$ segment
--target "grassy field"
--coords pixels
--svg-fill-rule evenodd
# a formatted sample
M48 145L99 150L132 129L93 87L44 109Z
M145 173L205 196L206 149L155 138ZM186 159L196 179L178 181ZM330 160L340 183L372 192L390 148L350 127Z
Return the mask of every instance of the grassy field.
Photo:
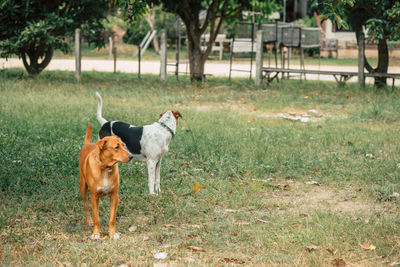
M101 266L150 266L157 262L161 266L225 266L229 265L262 266L280 265L291 266L357 266L398 265L400 261L400 122L399 87L394 92L370 87L361 90L351 84L341 88L334 83L287 81L257 88L247 80L210 79L203 85L191 85L188 81L160 83L157 76L145 76L139 81L134 74L84 73L82 84L75 83L72 72L43 72L38 78L30 78L21 70L1 70L0 78L0 265L37 266ZM88 123L93 124L95 133L100 129L95 117L97 104L94 94L98 90L103 96L103 117L142 125L154 122L162 111L175 108L184 114L161 167L162 193L155 197L148 195L146 165L136 161L120 165L121 185L116 227L121 234L120 241L107 238L109 206L108 198L101 198L100 209L103 239L90 241L91 227L85 225L83 207L79 191L78 155ZM317 110L306 123L284 119L278 115L307 115L311 109ZM155 260L154 254L167 251L167 259ZM363 249L362 244L372 244L377 249ZM190 190L198 183L197 190Z

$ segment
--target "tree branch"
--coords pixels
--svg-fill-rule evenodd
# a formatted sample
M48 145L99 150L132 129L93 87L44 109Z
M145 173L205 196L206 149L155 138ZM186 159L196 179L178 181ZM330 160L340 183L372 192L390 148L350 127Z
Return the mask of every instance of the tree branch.
M209 24L210 18L211 15L212 17L216 16L216 12L214 11L215 7L217 7L219 3L219 0L214 0L209 7L208 6L206 17L203 25L200 29L202 35L203 34L207 28Z
M228 6L229 0L226 0L221 10L221 16L215 30L215 22L217 18L217 16L213 17L211 22L210 29L210 33L209 42L206 50L203 56L204 59L208 58L209 55L215 42L215 40L218 34L220 29L223 22L223 16L225 11Z

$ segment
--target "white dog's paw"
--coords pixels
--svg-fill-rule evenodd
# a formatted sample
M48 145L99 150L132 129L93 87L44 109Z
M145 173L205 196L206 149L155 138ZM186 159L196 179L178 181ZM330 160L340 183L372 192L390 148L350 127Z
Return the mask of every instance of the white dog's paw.
M110 234L110 239L115 240L120 239L120 234L119 233L115 233L112 237Z
M98 234L95 235L94 233L90 238L93 240L97 240L100 239L100 235Z

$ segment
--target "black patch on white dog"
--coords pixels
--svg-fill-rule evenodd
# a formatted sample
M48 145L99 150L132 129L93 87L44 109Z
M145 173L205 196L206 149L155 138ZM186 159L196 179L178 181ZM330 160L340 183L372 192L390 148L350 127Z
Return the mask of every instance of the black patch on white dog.
M109 121L104 124L103 125L100 130L99 133L99 138L101 139L107 136L111 136L112 135L111 132L110 122Z
M120 138L125 144L130 153L135 154L141 154L141 148L140 141L142 137L143 133L143 127L137 127L126 123L116 121L112 123L112 133ZM109 124L108 128L110 128L110 122L106 122L101 129L99 134L100 138L104 138L100 135L103 133L107 133L107 128L106 124ZM102 131L104 126L106 126L104 130L105 131ZM110 130L109 135L111 135L111 131Z

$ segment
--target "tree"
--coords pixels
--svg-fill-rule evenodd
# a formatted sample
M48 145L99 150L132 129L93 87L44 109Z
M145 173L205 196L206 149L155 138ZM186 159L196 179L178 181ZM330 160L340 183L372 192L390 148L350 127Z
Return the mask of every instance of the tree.
M156 13L156 9L154 5L154 4L149 5L149 3L146 7L149 12L144 13L144 17L146 21L150 27L150 30L154 31L155 29L156 31L156 18L155 20ZM153 39L153 46L157 54L158 52L159 54L160 47L159 49L159 44L157 36L155 35Z
M400 2L397 0L336 0L332 1L314 1L314 6L318 8L325 17L337 23L339 27L343 26L351 29L355 31L357 42L365 39L364 28L368 31L368 41L372 43L377 43L378 51L378 63L376 68L371 67L364 53L365 67L369 73L387 73L389 64L389 56L388 41L395 41L400 39ZM386 78L376 77L374 85L381 86L386 84Z
M223 22L229 19L236 18L240 18L243 10L251 7L250 0L183 0L179 1L171 0L150 0L144 1L128 0L124 7L128 18L132 14L139 13L134 10L141 10L145 4L162 4L163 10L178 15L182 20L186 27L186 31L191 80L204 80L204 65L211 51L212 46L215 40ZM204 50L201 49L201 36L207 31L210 35L210 39L206 49ZM205 15L202 21L200 15L201 11L205 11Z
M36 75L40 73L50 62L52 58L54 50L58 49L66 53L70 50L68 37L73 36L75 28L81 28L86 35L86 40L90 43L98 47L104 45L104 41L100 34L103 27L101 21L107 14L107 10L116 4L116 1L94 0L0 0L0 56L6 58L16 55L22 59L25 67L29 74Z

